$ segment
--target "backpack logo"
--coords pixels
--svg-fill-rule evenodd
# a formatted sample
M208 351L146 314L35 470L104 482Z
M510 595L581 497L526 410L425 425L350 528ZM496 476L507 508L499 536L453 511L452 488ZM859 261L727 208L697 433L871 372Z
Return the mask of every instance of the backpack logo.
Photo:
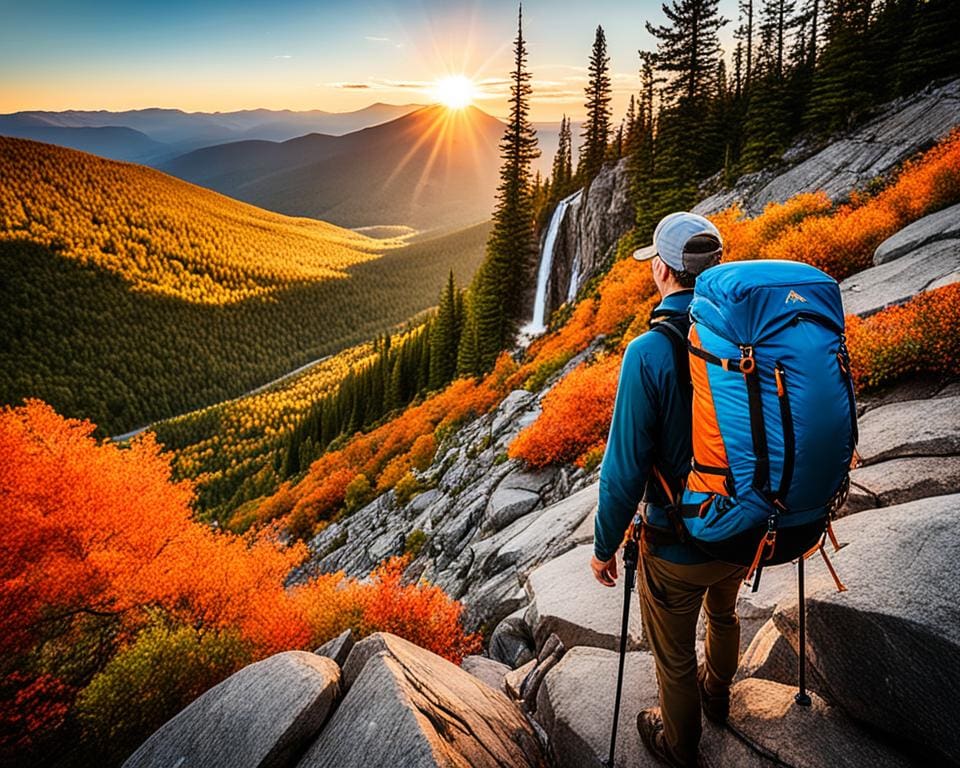
M784 304L799 303L807 303L806 299L794 290L791 290L786 299Z

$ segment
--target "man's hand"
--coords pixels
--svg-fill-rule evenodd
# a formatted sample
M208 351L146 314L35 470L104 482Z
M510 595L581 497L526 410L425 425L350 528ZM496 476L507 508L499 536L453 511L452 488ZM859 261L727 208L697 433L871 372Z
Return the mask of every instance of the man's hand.
M614 587L618 577L616 554L605 562L600 560L594 555L591 560L591 567L594 575L598 582L607 587Z

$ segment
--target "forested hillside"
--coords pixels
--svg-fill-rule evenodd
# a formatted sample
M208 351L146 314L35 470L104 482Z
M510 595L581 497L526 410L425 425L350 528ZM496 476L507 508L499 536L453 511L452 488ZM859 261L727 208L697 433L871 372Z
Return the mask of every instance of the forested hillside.
M91 418L104 430L114 434L240 394L306 362L378 334L433 304L450 268L465 280L481 257L486 226L404 246L401 240L376 240L318 221L288 218L243 204L142 167L105 160L74 151L22 140L0 139L0 297L5 308L0 326L0 402L15 403L25 397L41 397L67 415Z

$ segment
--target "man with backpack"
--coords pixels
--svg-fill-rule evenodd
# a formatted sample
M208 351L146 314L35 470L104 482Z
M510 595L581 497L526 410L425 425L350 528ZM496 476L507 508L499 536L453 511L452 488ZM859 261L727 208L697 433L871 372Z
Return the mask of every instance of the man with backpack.
M735 604L742 579L757 589L764 568L796 560L800 598L799 637L803 649L803 558L820 551L841 592L844 588L829 563L824 546L828 538L839 548L829 524L845 497L857 442L856 405L839 288L835 280L810 265L788 261L746 261L719 265L723 245L719 231L702 216L680 211L663 218L655 230L653 247L633 254L638 260L652 259L652 273L662 301L651 315L651 331L630 342L625 353L601 475L592 567L598 582L612 588L618 575L616 552L629 532L624 558L628 588L639 538L638 586L644 632L656 661L660 707L640 712L636 724L643 742L666 766L696 766L702 713L719 724L728 719L730 686L737 669L740 633ZM701 606L706 614L705 663L697 667L696 629ZM796 702L808 706L801 652ZM615 748L615 727L611 736L611 757Z
M655 229L654 247L635 252L637 260L652 259L653 277L662 301L653 313L652 327L660 331L643 334L628 344L622 366L614 412L600 478L600 502L596 517L593 571L600 584L613 587L617 576L616 553L642 499L646 500L638 577L643 628L655 658L660 694L660 711L646 710L638 715L638 728L646 746L669 766L695 765L701 730L701 705L709 718L723 721L729 708L729 689L738 665L739 625L735 609L737 594L746 569L713 560L691 543L681 541L665 509L669 503L658 477L672 483L688 474L692 455L691 394L685 360L678 361L671 335L679 334L686 356L687 314L697 276L720 261L722 250L721 234L707 218L680 211L664 218ZM695 645L696 627L702 604L707 614L706 662L698 671Z

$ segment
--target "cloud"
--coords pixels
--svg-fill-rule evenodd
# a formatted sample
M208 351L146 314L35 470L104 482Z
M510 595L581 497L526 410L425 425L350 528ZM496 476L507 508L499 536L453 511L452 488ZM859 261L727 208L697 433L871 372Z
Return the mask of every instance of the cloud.
M369 35L364 37L364 39L371 42L389 42L391 38L380 36L375 36Z
M289 60L293 58L293 56L289 54L280 54L282 55L277 55L273 56L273 59L278 60Z
M354 89L358 90L365 89L369 89L371 86L365 83L328 83L327 86L330 87L342 89Z

